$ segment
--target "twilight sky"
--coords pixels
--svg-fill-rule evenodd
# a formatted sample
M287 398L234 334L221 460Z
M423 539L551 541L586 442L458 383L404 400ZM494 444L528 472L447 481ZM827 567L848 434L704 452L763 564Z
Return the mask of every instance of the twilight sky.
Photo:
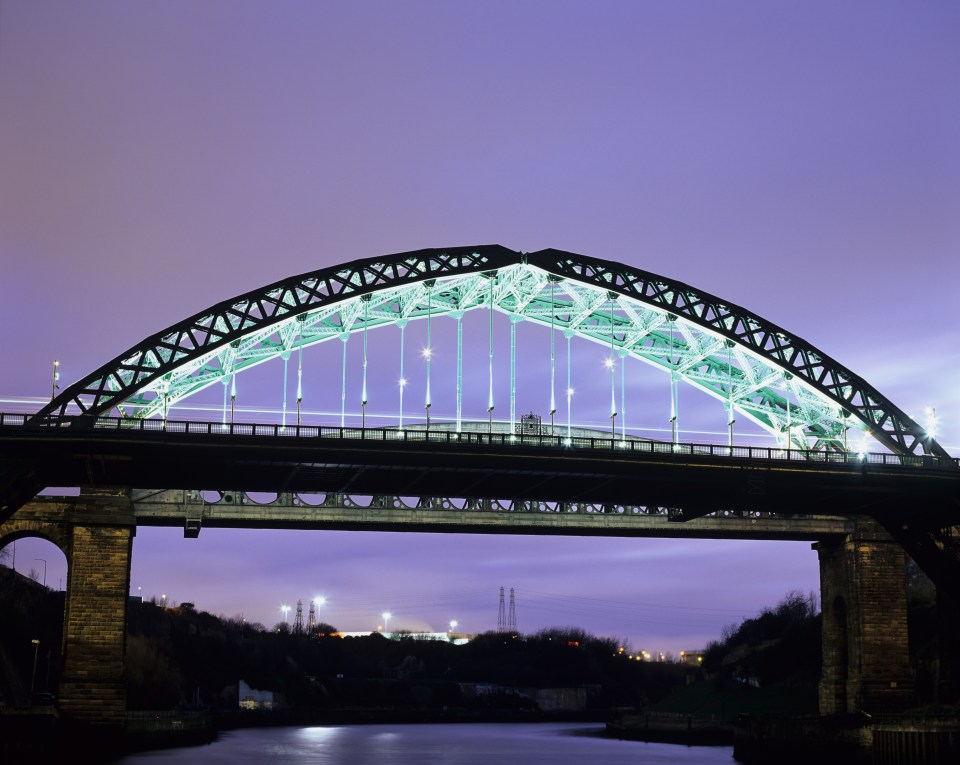
M737 303L801 336L861 375L911 415L936 406L941 444L960 455L957 288L960 278L960 5L950 2L489 2L48 2L0 1L0 411L37 407L49 393L53 358L67 385L147 336L209 305L284 277L351 260L426 247L494 243L529 252L551 246L620 262L675 278ZM726 625L774 604L787 590L817 588L817 562L807 543L782 543L204 530L198 540L183 540L180 530L139 529L134 548L132 591L195 603L203 610L274 624L281 604L325 594L324 618L345 630L374 628L381 610L392 610L391 628L443 628L453 618L468 632L496 627L498 587L516 588L519 629L574 624L655 652L700 648ZM48 564L48 585L64 577L64 557L43 542L18 542L17 570ZM309 379L317 410L339 406L338 380ZM244 388L247 406L276 407L278 382ZM629 391L650 389L637 365ZM392 411L372 396L373 410Z

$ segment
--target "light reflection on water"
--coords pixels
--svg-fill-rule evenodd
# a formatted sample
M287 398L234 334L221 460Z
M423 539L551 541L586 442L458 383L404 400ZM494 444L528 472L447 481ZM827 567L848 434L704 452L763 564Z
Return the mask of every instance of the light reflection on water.
M523 765L637 765L715 765L732 763L732 747L689 747L677 745L622 741L583 734L599 730L597 724L446 724L442 725L381 725L325 726L298 728L259 728L224 732L213 744L140 753L117 760L118 765L378 765L489 765L493 763L519 763Z

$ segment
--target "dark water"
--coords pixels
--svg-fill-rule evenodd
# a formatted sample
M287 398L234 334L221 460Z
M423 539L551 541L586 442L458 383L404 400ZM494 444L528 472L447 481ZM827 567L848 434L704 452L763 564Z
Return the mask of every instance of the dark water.
M733 763L731 747L689 747L678 745L622 741L587 735L600 729L596 724L549 724L530 724L360 725L246 729L222 733L215 743L197 747L170 749L127 756L116 762L125 765L352 765L492 765L500 763L523 765L661 765L669 764L708 765Z

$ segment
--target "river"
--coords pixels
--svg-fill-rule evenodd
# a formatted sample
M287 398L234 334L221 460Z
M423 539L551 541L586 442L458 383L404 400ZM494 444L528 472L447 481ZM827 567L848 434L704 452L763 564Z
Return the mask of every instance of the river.
M240 729L221 733L216 741L206 745L144 752L125 756L115 761L115 765L333 765L494 765L501 763L524 765L712 765L732 763L732 746L690 747L679 745L616 740L590 734L602 730L597 724L544 723L540 724L351 725Z

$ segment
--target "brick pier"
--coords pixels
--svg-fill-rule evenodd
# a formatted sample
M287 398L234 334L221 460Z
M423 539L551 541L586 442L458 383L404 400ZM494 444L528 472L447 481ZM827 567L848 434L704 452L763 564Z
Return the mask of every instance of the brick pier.
M885 711L903 709L912 700L913 684L909 662L904 551L879 525L865 518L860 518L856 532L836 541L825 541L814 545L819 555L821 584L823 664L819 695L820 714Z

